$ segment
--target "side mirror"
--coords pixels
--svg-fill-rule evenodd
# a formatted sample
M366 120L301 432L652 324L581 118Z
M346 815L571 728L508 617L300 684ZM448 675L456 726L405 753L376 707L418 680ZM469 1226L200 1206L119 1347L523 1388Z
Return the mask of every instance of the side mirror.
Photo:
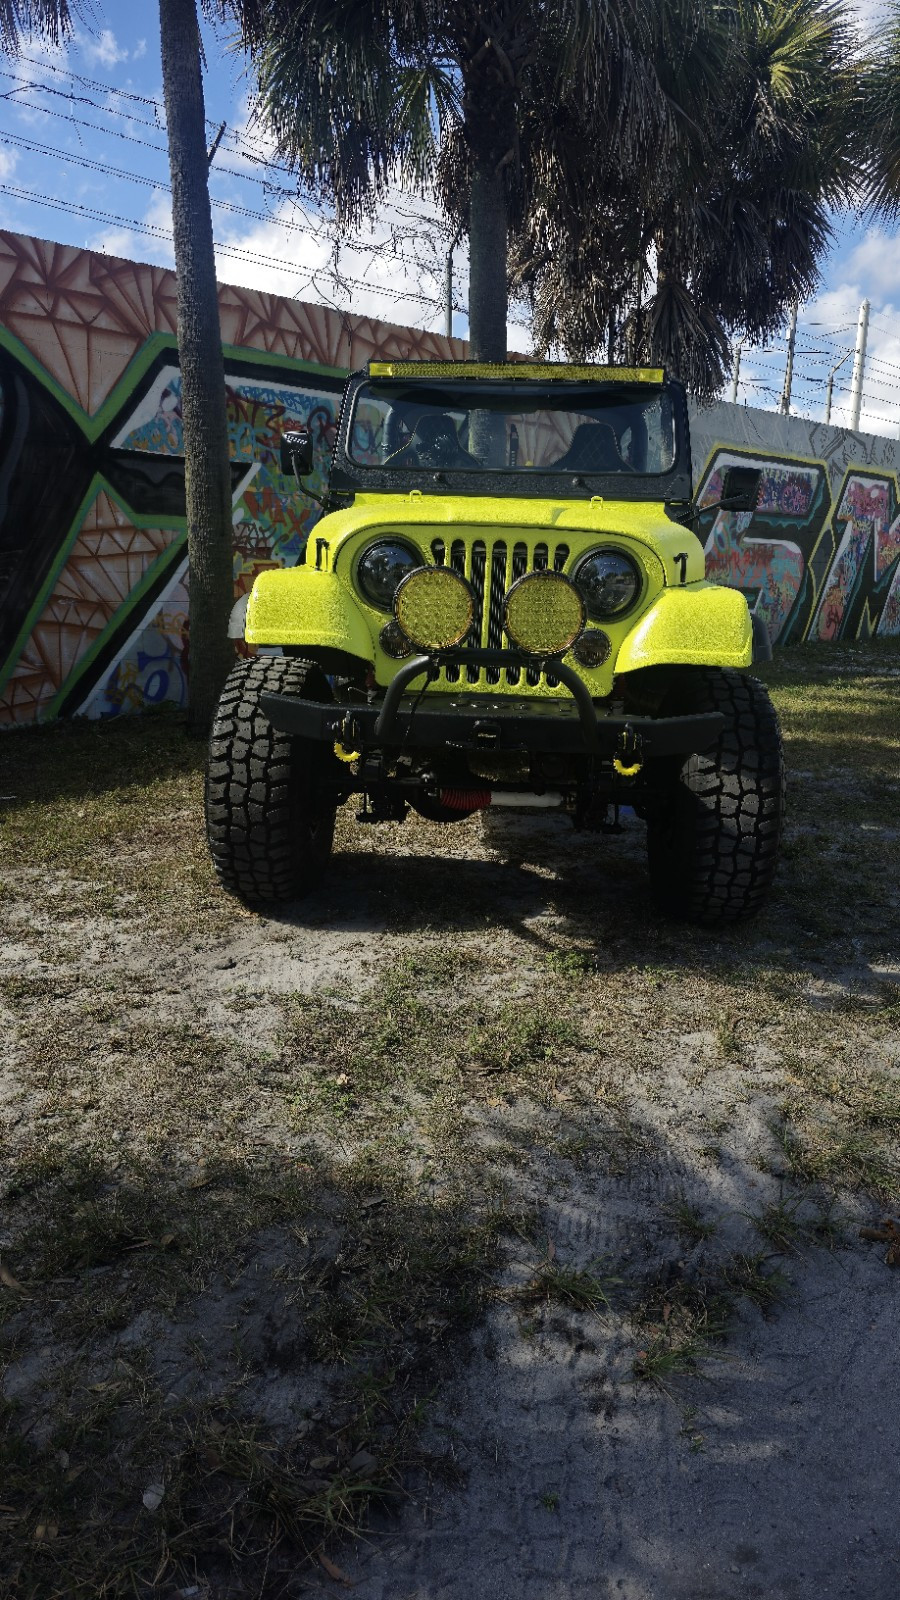
M720 504L723 509L750 513L756 509L759 493L761 474L760 469L738 466L730 466L725 469L723 477Z
M303 478L312 472L313 465L313 443L310 428L283 432L280 443L280 461L282 474Z

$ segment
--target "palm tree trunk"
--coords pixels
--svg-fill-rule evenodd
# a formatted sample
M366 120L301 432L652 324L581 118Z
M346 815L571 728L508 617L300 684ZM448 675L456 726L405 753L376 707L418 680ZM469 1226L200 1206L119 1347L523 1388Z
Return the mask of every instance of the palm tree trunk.
M177 287L177 328L181 370L188 537L190 646L188 726L191 733L206 734L234 654L226 633L229 611L233 602L231 490L224 373L208 185L208 171L199 33L195 0L159 0L163 80L173 200L173 226Z
M507 206L503 175L489 158L480 157L475 161L471 188L469 230L470 262L469 307L469 354L472 359L504 362L507 357Z

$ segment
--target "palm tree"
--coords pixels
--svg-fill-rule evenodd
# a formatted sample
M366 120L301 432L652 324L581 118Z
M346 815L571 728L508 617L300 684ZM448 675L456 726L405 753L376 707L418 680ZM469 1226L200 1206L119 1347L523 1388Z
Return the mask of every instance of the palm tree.
M515 281L534 299L537 338L581 357L600 348L671 366L701 399L719 392L730 363L731 334L739 330L753 343L768 338L782 325L787 305L812 295L831 236L829 212L850 199L858 171L852 142L854 39L842 8L827 0L740 0L726 13L711 4L697 8L697 30L674 64L652 57L648 62L666 88L674 111L675 139L643 165L631 158L625 163L578 107L558 138L574 142L585 154L579 166L552 160L514 248ZM719 44L712 82L707 54L710 38Z
M855 108L856 150L862 179L861 192L867 214L894 223L900 211L900 5L896 1L879 23L878 31L867 43L866 72L861 76L860 92Z
M689 37L695 32L689 0L557 0L552 6L544 0L300 0L295 5L271 5L255 37L248 38L258 75L261 113L274 133L281 157L293 166L306 193L334 207L339 224L352 225L375 211L378 201L394 183L433 194L451 218L469 230L469 352L478 359L505 360L508 299L507 244L533 206L547 132L575 104L626 153L661 147L671 135L672 107L642 42L651 40L660 59L672 20ZM572 145L571 160L580 161L584 152Z
M181 375L189 570L189 730L201 736L208 732L222 687L235 655L227 635L227 620L234 598L230 466L222 348L210 202L199 28L195 0L159 0L162 69L172 192L173 231L177 290L177 329Z
M188 725L191 732L206 735L220 691L234 658L227 636L227 618L233 602L231 492L224 375L208 183L200 37L195 0L160 0L160 35L171 176L186 477L186 503L190 576L190 659ZM23 35L34 31L56 43L66 40L81 9L75 0L0 0L0 44L14 53ZM261 7L257 0L202 0L208 15L231 16L248 35L257 26ZM87 25L95 19L86 3Z

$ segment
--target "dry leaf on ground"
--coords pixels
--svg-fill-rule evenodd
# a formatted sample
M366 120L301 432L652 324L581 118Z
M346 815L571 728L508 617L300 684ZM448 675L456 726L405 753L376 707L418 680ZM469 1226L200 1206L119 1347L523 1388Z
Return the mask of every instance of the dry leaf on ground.
M318 1559L326 1573L336 1582L340 1583L346 1587L350 1587L354 1586L353 1581L333 1562L321 1552L319 1552Z

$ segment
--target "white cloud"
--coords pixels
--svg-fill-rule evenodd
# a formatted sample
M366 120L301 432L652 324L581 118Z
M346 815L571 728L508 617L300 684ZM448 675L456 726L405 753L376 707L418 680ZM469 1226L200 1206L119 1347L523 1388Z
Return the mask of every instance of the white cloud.
M217 245L217 269L220 280L290 296L390 322L442 331L444 326L443 289L445 230L430 201L398 194L380 209L378 221L362 226L352 237L339 235L333 223L310 203L302 204L277 192L293 188L289 175L274 174L270 218L248 222L214 206L213 219ZM226 171L217 172L214 164L211 175L212 198L232 199L235 188ZM466 304L465 245L456 254L456 298ZM226 141L223 145L222 166L233 167L234 156ZM461 317L457 311L455 331L461 333ZM249 204L266 207L263 196Z
M888 296L900 294L900 242L897 235L888 235L882 228L871 228L852 252L843 266L843 270L852 281L862 285L865 293L869 298L882 299Z
M388 212L388 218L360 231L351 241L342 243L335 267L333 227L310 207L302 209L286 199L279 202L267 220L243 219L214 207L217 275L220 281L321 304L399 324L443 330L442 280L443 252L428 245L432 232L440 245L433 214L422 203L403 198L403 216ZM170 194L159 190L139 220L155 233L125 226L100 229L90 239L87 247L133 259L173 265ZM515 348L522 348L523 329L513 328ZM465 292L464 271L457 276L457 293ZM456 332L463 332L462 320L457 312ZM434 273L426 269L429 260L434 261ZM464 246L458 264L465 266Z
M77 43L89 65L98 65L109 69L129 59L129 51L119 45L115 35L111 29L104 27L96 37L79 31L76 35Z
M139 220L148 227L160 231L150 234L127 226L102 228L87 240L86 247L101 253L170 267L174 266L174 253L171 237L171 199L168 193L156 191L144 214Z
M19 152L17 151L0 148L0 179L4 179L10 177L14 174L17 163L19 159Z
M890 0L856 0L851 8L856 14L857 20L866 33L873 33L890 15L893 9Z
M136 61L141 59L147 54L147 42L146 38L141 38L131 53L131 60Z

